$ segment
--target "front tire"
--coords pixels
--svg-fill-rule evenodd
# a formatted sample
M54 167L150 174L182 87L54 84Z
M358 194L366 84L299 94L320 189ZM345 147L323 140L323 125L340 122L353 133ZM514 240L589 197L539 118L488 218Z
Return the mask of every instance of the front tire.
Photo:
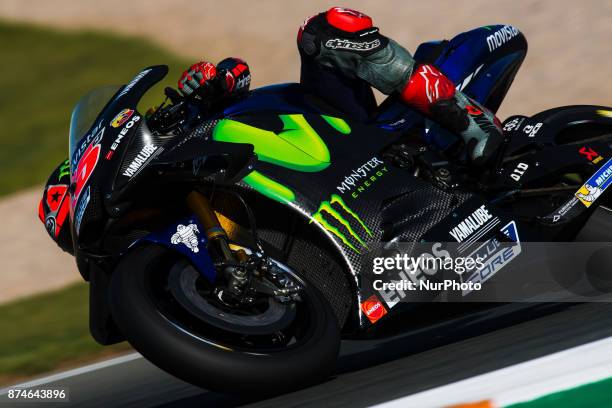
M246 341L244 345L237 344L235 332L224 335L222 330L212 327L206 332L202 323L195 320L190 325L187 311L181 312L177 302L173 303L170 290L164 287L167 269L178 262L185 262L176 254L163 247L152 245L137 247L121 260L113 275L110 288L110 303L113 316L119 328L133 347L155 365L177 377L192 384L217 391L233 393L244 392L263 394L284 392L323 380L331 374L338 355L340 340L340 332L336 318L329 304L315 287L306 283L305 295L299 305L294 324L299 326L293 331L301 336L293 342L276 348L267 343L265 347L257 347L258 341Z

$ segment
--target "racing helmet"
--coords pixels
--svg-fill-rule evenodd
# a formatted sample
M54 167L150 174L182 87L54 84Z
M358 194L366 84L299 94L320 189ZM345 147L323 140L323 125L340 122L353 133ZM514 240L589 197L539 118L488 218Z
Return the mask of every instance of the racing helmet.
M71 232L69 215L70 203L70 196L69 192L70 180L70 166L67 159L55 169L49 178L44 188L43 195L38 207L39 218L44 225L51 238L56 242L61 249L72 254L74 253L73 242Z

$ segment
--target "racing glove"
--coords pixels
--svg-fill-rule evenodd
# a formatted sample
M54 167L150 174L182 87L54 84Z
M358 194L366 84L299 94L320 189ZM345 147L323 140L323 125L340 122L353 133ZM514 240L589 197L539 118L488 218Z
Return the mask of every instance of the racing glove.
M210 62L202 61L192 65L189 69L183 72L178 82L179 89L184 96L196 95L201 99L205 101L212 101L229 97L237 97L245 95L249 91L251 77L248 65L242 59L230 57L225 59L220 62L216 66Z

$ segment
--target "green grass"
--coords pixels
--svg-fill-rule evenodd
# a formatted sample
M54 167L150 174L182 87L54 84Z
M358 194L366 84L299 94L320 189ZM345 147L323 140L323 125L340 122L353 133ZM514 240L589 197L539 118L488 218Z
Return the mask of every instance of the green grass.
M89 334L88 323L88 284L79 283L69 287L0 306L0 383L6 383L40 373L82 362L107 354L130 349L126 342L107 347L98 345Z
M80 97L90 90L100 86L126 83L142 68L149 65L166 64L170 66L170 72L162 84L154 88L155 96L146 98L153 104L162 101L162 86L175 86L179 74L188 65L188 61L182 59L145 40L92 32L55 30L22 24L17 24L0 21L0 132L0 196L26 187L45 183L53 168L68 155L68 134L70 115L73 107Z

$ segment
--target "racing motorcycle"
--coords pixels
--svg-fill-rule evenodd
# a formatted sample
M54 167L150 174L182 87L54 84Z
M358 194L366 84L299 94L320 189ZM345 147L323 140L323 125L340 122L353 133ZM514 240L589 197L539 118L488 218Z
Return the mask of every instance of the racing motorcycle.
M125 340L155 365L190 383L220 391L280 392L326 379L334 369L341 338L370 338L391 322L401 322L410 331L410 320L404 317L416 306L405 292L378 291L366 283L371 272L371 253L378 243L411 242L454 242L466 253L471 245L493 239L511 242L597 240L609 232L595 227L611 219L606 189L612 181L612 109L598 106L572 106L556 108L530 116L512 116L504 122L505 143L492 164L475 170L453 154L454 145L444 145L444 131L390 95L367 124L355 121L306 92L297 84L272 85L251 91L247 97L211 115L194 114L189 101L167 88L168 100L145 116L137 108L142 96L168 73L165 65L147 67L125 86L100 88L83 97L73 111L70 132L70 210L72 249L81 275L90 283L90 326L93 337L103 345ZM526 54L526 48L503 43L505 38L523 36L511 26L492 26L462 34L452 40L423 43L414 54L417 61L434 63L466 93L496 112ZM486 285L504 277L500 268L521 254L513 249L485 278L478 269L468 278Z

